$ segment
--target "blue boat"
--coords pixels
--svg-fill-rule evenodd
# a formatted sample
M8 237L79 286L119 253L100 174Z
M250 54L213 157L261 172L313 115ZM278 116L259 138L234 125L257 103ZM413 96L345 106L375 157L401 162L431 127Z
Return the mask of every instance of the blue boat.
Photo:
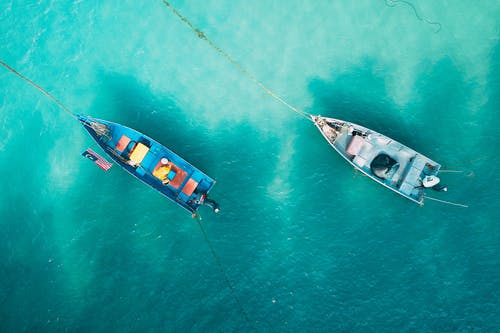
M219 207L215 201L208 198L208 193L215 184L215 180L210 177L161 144L140 132L120 124L81 115L76 115L79 121L109 157L125 170L194 215L201 205L207 205L218 213Z

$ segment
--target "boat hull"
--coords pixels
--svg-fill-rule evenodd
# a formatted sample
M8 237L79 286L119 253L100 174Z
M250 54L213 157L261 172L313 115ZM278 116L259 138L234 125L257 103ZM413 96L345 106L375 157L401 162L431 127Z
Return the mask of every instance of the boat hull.
M120 124L86 116L78 115L78 119L91 136L109 157L126 171L147 185L156 190L186 210L194 214L207 198L208 193L215 184L215 180L210 177L167 148L151 138L133 129Z
M441 165L408 147L384 135L360 125L337 119L319 116L312 116L315 125L332 148L355 168L373 180L387 188L416 203L422 205L424 198L424 178L432 176L437 177Z

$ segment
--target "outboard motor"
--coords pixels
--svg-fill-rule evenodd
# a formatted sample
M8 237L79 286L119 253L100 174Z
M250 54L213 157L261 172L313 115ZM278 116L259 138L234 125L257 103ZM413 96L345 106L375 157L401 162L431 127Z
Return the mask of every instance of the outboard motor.
M432 187L433 190L440 192L446 192L447 190L447 186L443 184L437 184Z
M436 176L427 176L423 179L422 184L425 188L431 188L436 191L440 192L444 192L448 190L447 189L446 185L440 184L440 178Z
M207 197L206 196L203 202L203 205L207 206L211 208L212 208L215 213L218 213L220 210L219 206L217 202Z
M433 187L439 183L440 181L439 177L435 176L425 176L423 180L422 179L422 184L425 188L429 188Z
M216 201L209 198L208 197L206 193L200 194L202 193L198 193L198 195L196 199L190 199L196 204L210 207L215 213L218 213L220 210L218 203Z

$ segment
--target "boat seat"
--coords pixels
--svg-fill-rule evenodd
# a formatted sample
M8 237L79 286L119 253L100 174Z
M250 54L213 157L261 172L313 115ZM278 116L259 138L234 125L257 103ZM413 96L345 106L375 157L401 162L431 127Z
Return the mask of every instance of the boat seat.
M362 157L366 160L369 160L371 155L373 154L373 149L372 151L373 145L368 141L364 140L364 142L358 155Z
M354 156L358 155L365 141L363 137L358 135L354 135L349 143L347 147L346 152L351 155Z
M420 181L420 177L422 173L423 169L425 165L425 160L421 158L417 155L412 160L407 166L405 172L404 172L400 181L401 182L400 189L401 192L410 195L413 191L413 189L421 185Z
M357 155L353 160L352 162L358 166L360 167L364 167L366 163L366 159L359 155Z
M122 135L122 136L118 142L115 147L115 151L116 150L121 153L126 149L131 140L130 138L125 135Z
M198 182L191 178L186 182L182 190L182 193L186 194L188 197L191 196L194 191L198 185Z
M174 187L174 188L178 189L179 187L184 181L188 173L174 164L172 164L172 171L176 172L174 177L170 182L170 186Z
M131 166L132 165L137 165L141 163L146 155L149 151L149 147L148 147L142 143L138 142L132 150L130 155L129 157Z

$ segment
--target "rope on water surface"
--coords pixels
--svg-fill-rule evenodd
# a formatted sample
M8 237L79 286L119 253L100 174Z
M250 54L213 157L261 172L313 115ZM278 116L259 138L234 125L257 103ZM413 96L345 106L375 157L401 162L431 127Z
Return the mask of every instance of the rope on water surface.
M410 7L413 11L415 15L415 17L419 20L427 23L430 25L437 25L437 30L433 33L437 33L441 30L442 26L439 22L430 21L421 17L415 7L412 3L404 0L385 0L385 5L389 7L395 7L397 3L401 3L405 4Z
M469 206L464 204L456 203L439 199L427 196L424 196L425 199L428 199L442 203L448 204L450 205L457 206L465 208L468 208Z
M467 170L445 170L441 169L440 171L439 169L439 173L454 173L456 174L461 173L465 175L466 177L470 177L469 178L474 176L474 172L470 170L466 171ZM468 172L467 173L467 174L464 173Z
M41 92L54 101L61 109L67 113L72 117L76 119L77 118L75 114L68 109L65 105L52 95L44 89L37 84L26 77L4 62L0 60L0 65L1 65L34 87Z
M197 217L196 220L199 227L211 252L212 255L221 273L224 278L226 283L228 286L233 297L238 305L239 309L248 325L252 328L253 331L256 331L247 314L236 295L235 290L229 279L221 262L212 244L209 239L203 226L201 223L201 218Z
M464 173L464 171L462 170L439 170L440 173Z
M199 38L205 41L215 50L238 69L241 72L245 75L252 81L258 85L261 89L291 110L310 121L313 121L308 113L293 106L287 102L282 98L268 88L260 81L235 60L231 57L208 38L202 31L197 28L186 18L179 12L167 1L163 0L163 3L179 18L194 31Z

